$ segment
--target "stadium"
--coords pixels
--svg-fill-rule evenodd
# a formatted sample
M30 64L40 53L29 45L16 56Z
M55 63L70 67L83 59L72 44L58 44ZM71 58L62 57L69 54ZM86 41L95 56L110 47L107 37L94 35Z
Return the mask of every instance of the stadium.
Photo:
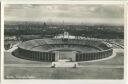
M18 46L18 53L19 53L18 57L21 58L31 60L41 61L45 61L48 62L48 61L52 62L61 60L65 60L73 62L85 61L89 61L102 59L105 58L110 57L113 53L112 45L108 43L98 39L88 38L81 39L69 38L72 36L69 36L68 32L64 32L63 37L59 38L55 38L37 39L31 40L23 42L19 45Z

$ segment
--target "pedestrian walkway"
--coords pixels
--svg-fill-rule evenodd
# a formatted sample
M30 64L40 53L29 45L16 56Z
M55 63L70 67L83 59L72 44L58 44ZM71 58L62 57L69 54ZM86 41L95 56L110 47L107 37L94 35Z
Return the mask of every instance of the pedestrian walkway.
M8 50L5 50L5 52L12 52L18 48L17 45L18 47L19 43L16 44L12 46L13 47Z

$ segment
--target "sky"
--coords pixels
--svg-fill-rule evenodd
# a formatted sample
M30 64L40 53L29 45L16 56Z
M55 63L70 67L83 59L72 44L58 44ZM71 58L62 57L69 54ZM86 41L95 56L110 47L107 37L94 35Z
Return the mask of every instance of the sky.
M81 24L79 23L88 24L110 24L119 25L123 25L123 23L124 17L123 19L124 14L123 5L115 4L110 5L110 4L91 4L8 4L6 5L5 6L5 11L4 15L5 17L5 21L32 21L49 22L60 23L65 22L63 23L68 23Z

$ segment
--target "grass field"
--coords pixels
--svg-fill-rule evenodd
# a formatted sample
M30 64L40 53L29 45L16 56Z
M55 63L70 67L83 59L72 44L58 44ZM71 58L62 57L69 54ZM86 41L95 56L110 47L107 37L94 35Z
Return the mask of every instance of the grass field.
M22 79L22 78L25 79L23 78L27 79L31 78L36 79L122 79L123 77L123 68L117 68L119 69L115 68L116 69L112 68L92 68L94 67L86 68L74 68L76 69L69 67L71 68L64 68L66 67L58 68L59 67L55 68L50 68L46 67L36 68L30 67L32 68L24 68L26 67L22 68L6 67L5 68L5 78Z

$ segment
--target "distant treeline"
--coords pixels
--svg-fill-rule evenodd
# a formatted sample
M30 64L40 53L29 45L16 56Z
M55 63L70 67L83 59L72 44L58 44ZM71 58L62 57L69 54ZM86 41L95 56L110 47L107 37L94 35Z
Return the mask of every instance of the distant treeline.
M31 24L25 23L27 24L7 24L5 25L5 29L4 34L9 36L13 36L16 35L14 36L29 35L41 35L43 37L47 36L51 36L51 37L55 36L59 34L62 34L64 31L69 32L70 35L81 36L95 38L111 39L123 39L124 37L124 27L122 26L115 26L109 25L111 26L105 25L70 25L69 24L67 25L48 24L45 23L41 24Z

